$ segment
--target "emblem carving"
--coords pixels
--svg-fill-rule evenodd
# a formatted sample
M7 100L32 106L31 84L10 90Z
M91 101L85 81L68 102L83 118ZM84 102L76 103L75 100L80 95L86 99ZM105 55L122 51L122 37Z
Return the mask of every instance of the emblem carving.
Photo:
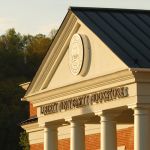
M91 54L90 56L91 49L89 40L87 36L85 35L78 34L74 34L71 40L69 47L69 67L72 74L75 75L75 76L81 74L79 75L85 76L87 73L89 69L90 63L91 58L90 60L90 58Z
M79 34L74 34L71 40L69 48L69 64L70 70L73 75L78 75L80 72L83 64L84 54L84 50L82 38Z

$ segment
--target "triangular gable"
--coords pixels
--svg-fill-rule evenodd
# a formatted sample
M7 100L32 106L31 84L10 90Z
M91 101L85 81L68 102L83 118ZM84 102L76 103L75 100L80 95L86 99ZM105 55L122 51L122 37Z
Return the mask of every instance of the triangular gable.
M136 51L136 48L139 49L138 46L135 46L139 39L137 41L137 35L129 33L129 29L125 29L125 25L123 25L125 20L122 15L122 12L117 10L112 10L112 13L110 10L92 9L72 8L68 13L65 18L51 46L44 60L26 94L27 95L31 95L40 91L44 90L48 88L49 90L87 80L94 78L98 76L101 76L130 67L149 67L149 60L145 54L149 54L149 51L143 46L144 42L139 43L137 44L147 52L143 55L141 51ZM86 34L90 40L92 52L91 55L91 65L88 74L85 76L72 76L69 71L68 64L68 58L67 54L70 41L72 37L75 33ZM129 9L126 13L126 16L133 17L134 11L130 13ZM145 38L146 42L150 39L144 36L146 35L140 34ZM132 37L136 42L132 43ZM115 19L120 16L120 20ZM135 22L139 22L135 18L134 19ZM138 15L142 15L141 11ZM133 25L129 26L133 28ZM113 12L113 17L111 16ZM109 21L113 21L110 23Z
M86 34L87 38L88 37L91 47L90 45L91 52L90 65L88 69L89 69L86 75L85 76L79 75L73 75L69 67L69 48L67 48L65 54L55 72L47 88L50 90L61 87L70 85L84 81L92 79L109 74L128 68L112 51L109 47L94 34L90 29L86 27L86 25L81 22L79 22L80 24L79 31L78 29L77 33L82 35Z

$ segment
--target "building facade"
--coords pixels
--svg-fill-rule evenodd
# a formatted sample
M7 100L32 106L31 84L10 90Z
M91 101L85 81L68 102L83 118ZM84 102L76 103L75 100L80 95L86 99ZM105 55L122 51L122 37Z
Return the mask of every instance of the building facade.
M90 8L78 8L74 7L69 9L67 14L50 48L33 80L29 86L29 83L22 86L28 89L23 99L30 102L30 118L22 123L22 127L29 133L30 150L120 150L150 150L150 62L150 12L141 10L128 10L112 9Z

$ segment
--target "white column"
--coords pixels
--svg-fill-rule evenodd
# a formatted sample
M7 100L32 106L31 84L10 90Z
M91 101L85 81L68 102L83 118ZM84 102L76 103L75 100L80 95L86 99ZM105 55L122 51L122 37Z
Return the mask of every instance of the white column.
M83 123L76 121L71 121L71 131L70 146L70 150L85 150L85 128L84 123Z
M108 114L106 115L107 114L102 114L101 117L101 150L117 150L117 143L116 128L116 122L114 121L113 116L112 116Z
M138 107L134 109L134 150L150 150L150 113L149 109L143 108L138 108Z
M44 150L57 150L58 148L58 138L57 131L57 127L53 126L47 126L49 127L45 127L44 130Z

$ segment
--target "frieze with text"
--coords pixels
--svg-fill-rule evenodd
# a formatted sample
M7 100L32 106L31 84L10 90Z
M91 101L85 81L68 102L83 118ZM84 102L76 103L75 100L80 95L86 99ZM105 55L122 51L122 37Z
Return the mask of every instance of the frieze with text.
M41 113L42 114L46 115L49 114L64 111L73 109L86 106L91 105L98 103L104 103L117 99L123 98L128 96L128 87L119 87L117 88L113 88L102 91L91 93L84 95L72 98L70 98L66 100L55 102L45 105L40 107Z

